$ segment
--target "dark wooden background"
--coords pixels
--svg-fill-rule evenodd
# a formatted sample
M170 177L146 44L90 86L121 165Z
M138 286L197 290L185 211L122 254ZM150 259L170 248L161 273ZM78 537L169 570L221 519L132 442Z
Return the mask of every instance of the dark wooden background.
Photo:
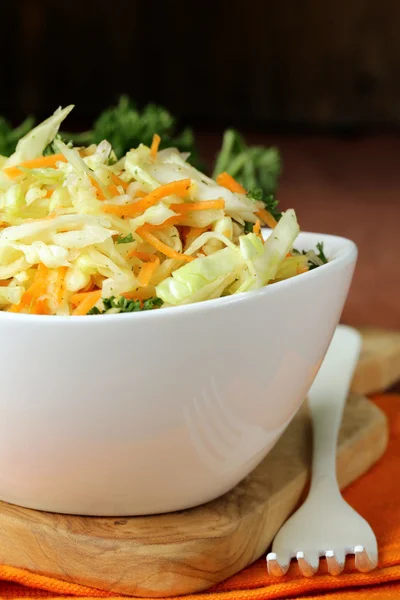
M125 92L141 104L151 101L165 105L184 122L195 126L205 159L211 161L220 144L220 133L227 124L241 128L249 140L277 144L283 153L284 169L279 195L283 208L295 206L303 229L342 234L355 240L360 250L359 264L343 319L356 325L377 325L400 328L400 269L399 264L400 184L400 0L204 0L200 3L186 0L115 0L108 2L85 0L18 0L0 3L2 77L0 99L0 111L16 123L30 113L44 118L61 104L74 103L77 107L68 120L68 128L86 128L103 108L116 101Z
M400 1L393 0L205 0L198 2L183 0L115 0L108 2L81 0L58 2L51 0L17 0L0 3L2 74L0 111L16 118L30 112L46 114L61 103L76 103L81 120L89 119L125 91L142 103L152 100L163 103L187 120L219 125L234 121L259 127L356 130L366 127L397 128L400 124Z

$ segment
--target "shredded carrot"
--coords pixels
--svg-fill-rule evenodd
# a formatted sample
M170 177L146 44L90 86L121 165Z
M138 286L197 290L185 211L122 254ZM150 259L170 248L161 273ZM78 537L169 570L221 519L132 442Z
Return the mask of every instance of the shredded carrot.
M121 193L118 189L118 187L114 184L110 184L108 187L108 189L112 197L119 196L121 195Z
M259 219L257 219L257 220L253 227L253 233L258 236L260 240L261 238L261 241L264 241L262 236L261 229L261 224Z
M92 177L90 177L90 180L93 187L95 187L96 191L96 195L99 200L105 200L105 196L98 182Z
M160 252L170 258L172 258L186 261L187 263L195 259L190 256L179 253L160 240L155 236L148 230L146 225L138 228L136 232L140 237L154 247Z
M218 184L228 189L233 192L243 194L247 194L247 190L227 172L223 172L217 176L216 180Z
M155 255L147 252L133 251L128 254L129 257L133 256L145 262L152 261L156 258Z
M162 223L158 225L148 224L146 224L146 228L150 231L154 231L161 230L167 227L171 226L176 225L182 222L183 218L183 216L177 215L179 216L174 216L170 217L167 219Z
M54 296L57 304L59 305L61 304L63 299L64 285L64 281L67 270L67 267L59 267L57 271L57 278L54 287Z
M0 280L0 286L8 286L8 285L11 281L11 279L7 279L5 280Z
M78 305L89 296L90 298L94 291L81 291L71 295L69 299L70 303L76 306ZM96 292L100 290L95 290Z
M26 290L22 296L21 301L22 306L26 306L30 305L33 300L35 300L46 292L47 284L48 268L41 262L38 267L36 275L34 280L30 287Z
M34 159L25 161L15 166L5 168L3 171L7 176L11 178L15 178L19 176L22 172L19 167L30 169L37 168L55 168L58 161L59 162L67 162L65 158L62 154L55 154L48 156L41 157Z
M216 210L224 209L225 205L225 201L222 199L217 199L215 200L204 201L196 202L192 202L176 204L171 204L170 209L180 214L186 214L193 211Z
M152 158L155 160L158 150L161 139L159 135L156 132L153 136L150 152Z
M27 290L22 295L20 303L17 305L12 305L9 310L11 312L20 312L22 309L32 305L32 303L38 301L39 298L45 294L47 290L48 278L48 268L44 264L40 263L38 266L36 274L34 280ZM33 305L33 311L35 308Z
M137 190L135 194L135 197L138 198L142 198L146 196L148 194L145 191L141 190Z
M261 220L262 221L272 229L276 227L277 223L277 222L270 212L263 208L261 209L260 209L255 213Z
M48 300L45 296L41 298L37 299L34 303L30 311L31 314L35 314L39 315L50 314L50 308L49 310Z
M112 173L111 174L111 178L114 183L116 186L120 186L126 191L129 185L129 184L125 182L119 177L116 174Z
M150 281L152 276L160 263L160 259L158 257L154 256L151 261L145 262L142 266L140 271L138 275L138 279L140 286L144 287L148 285Z
M290 252L286 254L286 258L289 258L293 256Z
M121 205L104 205L103 208L104 212L117 215L117 216L132 217L142 213L147 209L155 204L164 197L172 195L176 195L183 198L188 192L191 186L191 179L184 179L165 184L160 186L133 204Z
M81 301L71 314L75 316L79 316L86 315L90 309L94 307L94 305L98 302L101 297L101 290L95 290L97 291L88 292L81 294ZM76 294L70 298L71 302L73 297L80 294Z
M53 194L55 190L53 189L48 189L46 192L46 196L44 197L49 198L53 195Z

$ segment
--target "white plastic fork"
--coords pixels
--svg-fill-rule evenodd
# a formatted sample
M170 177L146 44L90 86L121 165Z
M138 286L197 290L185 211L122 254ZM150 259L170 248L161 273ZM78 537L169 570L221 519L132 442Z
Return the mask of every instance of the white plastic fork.
M376 538L370 526L342 497L336 478L336 451L337 439L345 403L361 347L361 336L357 331L349 327L340 325L337 329L322 365L308 395L313 425L313 450L311 486L307 499L282 527L273 541L272 550L267 556L268 573L275 576L282 576L287 572L291 559L296 557L301 573L305 576L313 576L319 568L319 557L326 556L328 570L331 575L339 575L344 567L346 554L355 554L355 566L359 571L366 572L376 567L378 559L377 543Z

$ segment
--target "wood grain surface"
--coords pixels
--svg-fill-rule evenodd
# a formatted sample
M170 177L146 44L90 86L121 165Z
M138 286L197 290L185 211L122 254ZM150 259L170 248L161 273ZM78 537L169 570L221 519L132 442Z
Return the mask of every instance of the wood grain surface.
M303 406L275 447L253 473L228 494L203 506L189 510L159 516L123 518L98 518L58 515L25 509L0 502L0 563L26 568L36 572L118 593L154 597L182 594L199 591L225 579L243 568L265 553L276 532L298 503L308 478L311 450L310 424L307 410ZM387 442L387 425L385 416L374 404L362 397L352 396L346 406L338 446L337 465L340 487L345 487L368 469L384 452Z
M378 329L368 328L364 328L360 330L363 336L363 340L362 351L352 383L351 390L356 393L368 395L381 392L399 384L400 380L400 332Z

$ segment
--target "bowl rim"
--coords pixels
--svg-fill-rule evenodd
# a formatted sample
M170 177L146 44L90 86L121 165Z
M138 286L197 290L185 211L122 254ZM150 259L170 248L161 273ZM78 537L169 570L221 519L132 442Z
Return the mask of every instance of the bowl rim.
M102 315L101 323L109 323L122 322L133 319L159 319L194 314L207 310L211 310L245 302L256 298L278 293L293 286L298 282L317 277L323 273L327 273L351 263L356 263L358 252L356 243L348 238L331 234L304 231L299 233L295 245L300 247L307 246L313 246L320 241L333 244L337 253L329 262L315 269L255 290L248 291L235 295L203 301L197 303L168 307L158 310ZM53 323L73 325L80 323L86 324L90 323L99 325L96 315L84 315L77 317L70 315L63 316L55 315L36 315L21 313L11 313L0 310L0 323L3 319L15 322L26 322L39 324L48 323ZM271 234L271 229L263 228L264 234Z

